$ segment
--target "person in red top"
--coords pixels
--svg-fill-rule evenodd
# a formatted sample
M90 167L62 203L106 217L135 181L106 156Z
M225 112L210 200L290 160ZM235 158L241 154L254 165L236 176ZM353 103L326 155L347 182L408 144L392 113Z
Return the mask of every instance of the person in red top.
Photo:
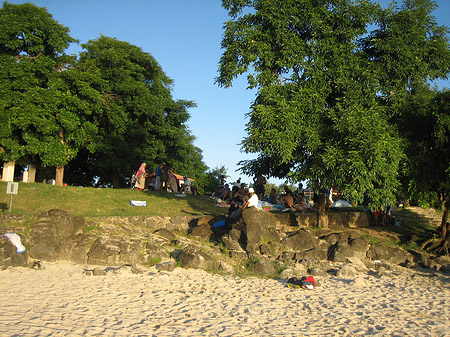
M136 182L135 186L138 190L142 191L144 189L145 185L145 179L148 175L146 171L146 163L142 163L139 169L136 174Z

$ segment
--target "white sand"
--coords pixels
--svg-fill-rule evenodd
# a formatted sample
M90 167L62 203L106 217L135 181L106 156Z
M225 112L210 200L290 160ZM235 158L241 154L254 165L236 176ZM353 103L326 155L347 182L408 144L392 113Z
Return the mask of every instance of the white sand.
M450 336L450 280L448 276L409 272L383 277L361 274L354 281L333 277L320 279L322 285L313 290L288 288L283 281L252 278L244 279L209 274L203 271L177 268L174 272L135 274L125 270L117 274L109 273L105 276L88 276L83 274L84 267L67 263L44 263L42 270L20 268L9 269L0 272L0 336L359 336L363 335L384 336Z

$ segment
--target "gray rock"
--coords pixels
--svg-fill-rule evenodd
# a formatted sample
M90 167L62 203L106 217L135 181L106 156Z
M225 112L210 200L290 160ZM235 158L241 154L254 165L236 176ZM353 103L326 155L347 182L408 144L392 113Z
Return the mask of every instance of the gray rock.
M352 264L345 264L339 268L336 273L336 277L344 278L353 277L357 272L355 268Z
M197 224L195 224L199 227L206 224L207 225L212 226L216 219L214 216L203 216L197 219Z
M365 279L361 277L356 277L355 279L350 282L350 285L358 287L366 287L367 285L367 283Z
M313 263L316 261L327 260L328 253L326 248L322 247L318 247L316 248L312 248L304 251L298 252L296 252L294 260L295 259L296 261L300 261L304 260Z
M138 240L129 240L122 238L99 237L94 242L88 253L88 263L95 265L112 265L114 266L126 264L142 264L143 257L140 253L142 246L142 242Z
M356 238L350 238L349 240L349 244L352 249L354 256L358 256L360 258L364 258L369 248L369 244L368 240L362 237L358 237Z
M226 248L230 251L243 251L242 247L240 245L237 241L231 239L228 235L224 235L222 238L222 242Z
M162 247L166 246L163 244L159 244L152 241L149 241L145 243L145 251L146 255L144 259L148 261L149 260L156 258L165 258L169 257L169 253Z
M242 232L239 230L235 228L232 228L228 234L230 239L239 242L241 240L241 236Z
M355 257L350 257L345 260L352 265L355 269L357 272L364 273L368 272L369 270L367 267L359 258Z
M274 274L276 270L274 266L274 262L269 259L265 258L260 258L252 267L252 271L256 273L264 275L269 276Z
M355 253L352 248L347 242L343 241L338 241L335 245L330 248L330 251L328 255L328 259L331 261L337 262L341 262L345 261L347 257L352 256L355 254Z
M193 227L191 230L191 234L193 237L197 237L206 240L210 240L213 234L213 232L210 225L208 224L202 224L201 226Z
M88 259L88 253L93 244L96 238L91 235L80 233L76 237L74 241L74 245L71 250L70 255L70 261L81 264L86 264Z
M276 255L277 249L277 245L270 243L264 243L260 245L260 252L261 254L270 258Z
M188 245L182 252L178 258L180 265L184 268L204 269L205 270L212 269L214 266L214 261L211 256L203 252L202 252L200 248L193 245Z
M311 275L317 277L324 277L329 276L327 272L324 270L318 267L314 267L310 269L309 268L308 273Z
M177 239L176 235L171 231L170 231L165 228L161 228L153 232L153 234L160 236L167 239L170 242Z
M85 224L84 218L72 216L62 210L57 210L53 209L34 218L33 223L30 224L29 244L29 254L35 259L39 259L48 261L65 260L71 260L71 250L75 245L76 236L80 233Z
M259 210L254 207L246 209L242 212L242 216L238 222L232 225L233 228L241 231L241 238L244 242L243 245L245 250L250 253L259 253L261 244L269 242L279 242L279 236L276 230L276 218L270 212Z
M94 270L93 268L92 275L95 276L104 276L108 273L103 269L95 268Z
M300 274L296 274L293 268L288 268L284 270L280 273L280 278L284 279L288 279L295 276L297 276Z
M241 250L232 251L231 249L229 252L229 256L234 259L239 260L246 260L248 257L248 253L245 251L241 249Z
M227 273L233 273L233 268L228 264L222 261L219 261L217 264L217 269L220 271Z
M156 269L159 271L168 271L170 272L174 270L176 266L176 262L172 260L168 261L166 261L156 265Z
M413 256L407 251L398 247L392 246L388 246L377 243L371 244L369 249L367 252L367 257L373 260L381 260L397 264L402 264L408 261L414 261Z
M286 247L289 249L297 251L305 251L319 246L319 239L310 231L305 229L301 229L295 233L288 236L281 241L281 245Z

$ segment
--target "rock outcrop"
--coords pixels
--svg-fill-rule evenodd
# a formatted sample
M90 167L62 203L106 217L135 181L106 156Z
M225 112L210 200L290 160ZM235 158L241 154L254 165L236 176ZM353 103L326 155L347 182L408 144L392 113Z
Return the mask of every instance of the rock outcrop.
M245 209L237 221L226 220L225 225L218 227L213 226L220 219L210 216L198 217L177 217L173 219L165 217L125 217L122 222L118 217L95 219L86 219L72 216L61 210L51 210L30 219L14 216L8 217L4 215L0 220L3 225L0 229L0 265L4 268L11 266L33 266L38 261L55 261L62 260L82 264L117 267L125 265L144 266L158 265L157 270L171 271L177 264L182 267L229 272L235 267L251 269L252 272L270 276L279 275L286 277L302 276L306 273L316 276L331 274L345 276L373 269L380 273L400 265L410 267L417 264L445 272L450 272L450 261L443 258L436 259L421 252L407 251L397 246L389 246L378 243L371 243L357 231L338 223L350 218L355 224L364 222L364 216L357 212L343 213L329 223L336 223L326 230L312 229L306 225L299 226L298 222L301 217L308 223L311 214L283 214L279 216L254 208ZM18 253L16 248L3 234L13 232L19 235L27 250L23 253Z

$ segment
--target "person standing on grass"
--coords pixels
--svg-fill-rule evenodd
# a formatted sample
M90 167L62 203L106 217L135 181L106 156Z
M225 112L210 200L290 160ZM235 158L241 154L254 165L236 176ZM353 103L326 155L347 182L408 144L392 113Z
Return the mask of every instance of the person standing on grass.
M163 163L162 163L156 168L155 173L155 191L159 191L161 189L161 185L162 167Z
M161 175L161 185L163 190L166 191L167 191L169 183L169 173L168 175L169 166L166 161L163 161L161 167L162 172Z
M146 171L146 163L142 163L139 169L136 174L136 182L135 186L138 190L142 191L145 187L145 179L148 175Z
M172 168L169 168L168 173L168 180L169 186L172 192L174 193L178 193L178 182L176 177L174 173Z

